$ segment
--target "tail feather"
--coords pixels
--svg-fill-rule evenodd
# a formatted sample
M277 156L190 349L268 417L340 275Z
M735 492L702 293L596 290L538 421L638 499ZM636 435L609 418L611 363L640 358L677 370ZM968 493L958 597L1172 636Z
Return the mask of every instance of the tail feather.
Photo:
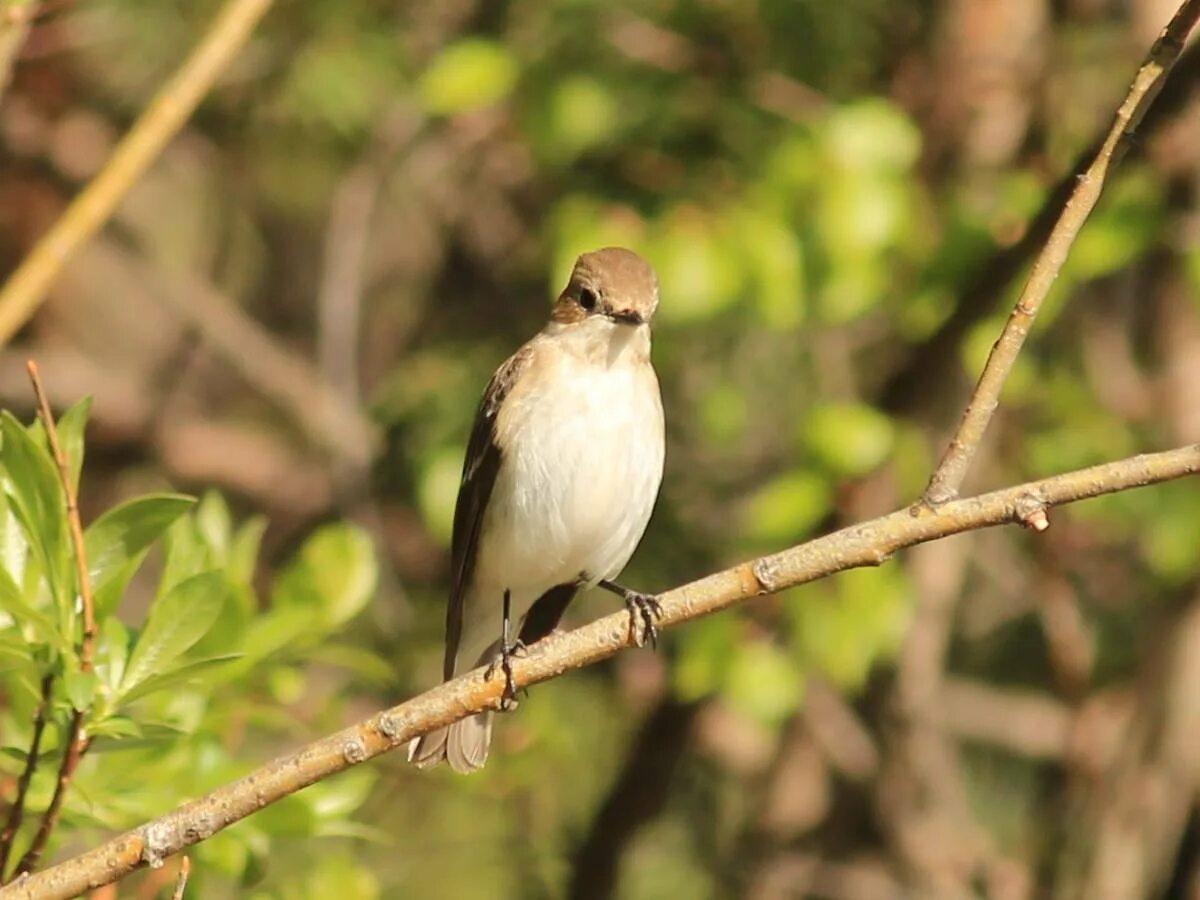
M421 768L428 768L446 760L453 770L461 774L467 774L483 767L487 760L492 730L492 711L486 711L459 721L414 740L409 746L409 761Z
M458 773L467 774L482 768L487 761L492 732L493 712L484 711L413 740L409 746L408 760L420 768L430 768L445 760ZM476 667L496 658L500 650L500 640L489 644L478 656L474 664Z

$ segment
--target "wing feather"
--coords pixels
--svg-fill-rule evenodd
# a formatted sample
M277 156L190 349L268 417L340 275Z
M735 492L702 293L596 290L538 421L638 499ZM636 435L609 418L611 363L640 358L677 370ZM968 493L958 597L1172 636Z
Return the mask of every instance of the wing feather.
M444 676L448 681L454 674L455 659L462 633L465 596L472 579L483 521L502 461L502 452L496 441L496 419L502 403L529 364L532 354L532 346L527 344L500 366L488 384L480 404L469 440L454 516L451 551L452 567L452 586L447 608Z

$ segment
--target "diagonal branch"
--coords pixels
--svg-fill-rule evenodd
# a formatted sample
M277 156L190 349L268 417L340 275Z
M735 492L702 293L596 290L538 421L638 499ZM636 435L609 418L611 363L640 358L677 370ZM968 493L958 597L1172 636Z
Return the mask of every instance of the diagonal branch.
M0 345L8 341L44 300L47 291L67 259L102 226L125 195L176 134L252 32L273 0L228 0L211 28L169 82L163 87L119 145L104 168L41 239L0 291Z
M165 858L199 842L269 804L336 773L407 744L411 739L486 708L498 708L504 684L502 679L487 680L480 668L264 765L244 777L83 854L0 889L0 900L67 898L114 881L144 865L159 866ZM663 626L678 624L758 596L810 582L850 568L882 564L896 551L964 531L1028 520L1036 510L1185 476L1200 471L1200 443L1164 452L1143 455L940 505L936 509L918 506L853 526L772 555L749 561L661 595ZM513 673L516 686L532 685L599 661L633 645L627 613L621 611L535 645L528 657L514 659Z
M1157 95L1165 79L1200 16L1200 0L1185 0L1150 50L1090 167L1080 176L1033 268L1017 303L992 351L955 433L929 483L922 499L928 505L935 505L957 497L978 446L999 403L1001 392L1040 308L1057 277L1078 234L1099 199L1109 170L1120 162L1144 114Z
M11 5L0 3L0 99L8 86L19 54L37 11L37 3L30 0L27 2L18 2Z

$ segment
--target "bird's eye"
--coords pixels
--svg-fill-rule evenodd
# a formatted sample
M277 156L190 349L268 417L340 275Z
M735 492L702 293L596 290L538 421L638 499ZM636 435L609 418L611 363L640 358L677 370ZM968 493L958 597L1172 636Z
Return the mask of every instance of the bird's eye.
M592 311L597 306L597 294L592 290L585 287L580 290L579 299L579 303L582 309L586 311Z

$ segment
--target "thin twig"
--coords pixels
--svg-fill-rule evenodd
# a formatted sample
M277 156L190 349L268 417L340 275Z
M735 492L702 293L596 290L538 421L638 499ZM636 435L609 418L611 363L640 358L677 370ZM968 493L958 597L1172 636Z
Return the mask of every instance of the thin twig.
M172 896L172 900L183 900L184 894L190 873L191 865L189 857L185 855L181 858L178 878Z
M155 865L268 805L326 777L408 744L412 739L481 710L498 708L505 679L486 679L482 667L264 765L244 777L83 854L0 889L0 900L67 898L114 881L144 865ZM969 530L1016 522L1031 502L1048 507L1182 477L1200 471L1200 443L1154 454L1147 454L928 508L906 509L830 534L773 555L746 562L661 595L663 627L678 624L759 596L810 582L852 568L881 564L898 550ZM566 634L549 637L513 663L513 681L518 688L545 681L609 657L633 644L626 612L620 611Z
M14 70L17 57L30 29L31 24L37 13L37 2L30 1L9 6L0 6L0 100L7 88Z
M70 535L75 559L79 593L82 601L83 613L82 633L78 645L81 672L87 674L93 670L96 629L94 600L76 491L71 475L71 462L59 439L55 422L36 362L28 360L27 367L41 417L58 471L64 494ZM31 872L35 868L59 818L64 800L76 770L89 742L83 727L87 709L75 709L72 714L55 790L30 846L17 865L15 875Z
M1168 71L1178 57L1186 39L1200 17L1200 0L1186 0L1160 35L1137 74L1093 162L1080 177L1035 263L1022 293L991 353L956 431L926 489L921 501L930 506L956 498L984 433L998 405L999 397L1037 314L1058 275L1081 228L1098 201L1109 170L1120 162L1139 123L1160 89Z
M58 472L64 493L70 536L74 552L78 585L83 607L83 628L79 646L81 672L88 673L92 672L96 629L94 610L94 600L86 552L85 540L78 507L77 493L71 474L71 461L60 442L53 414L35 361L31 359L25 364L36 398L39 414L43 423Z
M163 87L113 153L105 167L77 197L0 290L0 344L4 343L25 323L44 299L47 291L66 260L109 218L116 206L176 134L253 31L255 26L271 5L273 0L227 0L210 29L173 77Z
M52 672L43 676L41 684L41 696L34 715L32 735L24 769L18 780L17 793L0 837L0 884L4 883L4 878L13 845L22 823L25 804L32 779L36 771L41 742L47 719L54 679Z

